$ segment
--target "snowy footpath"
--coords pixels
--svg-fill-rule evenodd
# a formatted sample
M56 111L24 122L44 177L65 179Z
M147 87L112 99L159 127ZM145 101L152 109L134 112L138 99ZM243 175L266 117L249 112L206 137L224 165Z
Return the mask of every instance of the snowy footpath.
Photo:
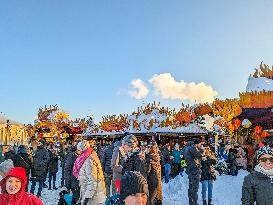
M246 171L239 171L238 176L218 176L216 181L214 182L213 193L213 205L240 205L241 203L242 188L244 177L249 173ZM181 177L180 175L173 179L167 184L163 183L163 190L164 198L163 205L188 205L188 176ZM198 198L199 200L199 204L202 204L201 193L201 184L200 182Z
M241 205L241 191L244 177L249 173L245 171L240 171L238 176L218 176L216 181L214 182L213 195L213 205ZM187 194L188 186L188 178L185 174L183 178L180 175L175 178L171 180L168 184L163 183L163 192L164 198L163 205L188 205L188 198ZM42 196L42 200L45 205L58 205L59 195L62 189L60 188L57 190L53 190L43 189ZM56 185L58 188L61 184L61 174L62 173L58 172ZM199 193L199 204L202 204L201 193L201 184L200 182ZM37 186L36 189L35 195L37 192Z

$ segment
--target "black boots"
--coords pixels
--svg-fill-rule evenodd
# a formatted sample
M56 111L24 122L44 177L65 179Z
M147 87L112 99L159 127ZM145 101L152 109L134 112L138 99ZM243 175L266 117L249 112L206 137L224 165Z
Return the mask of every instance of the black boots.
M213 205L212 202L212 200L210 199L208 199L208 204L206 200L203 200L203 205Z

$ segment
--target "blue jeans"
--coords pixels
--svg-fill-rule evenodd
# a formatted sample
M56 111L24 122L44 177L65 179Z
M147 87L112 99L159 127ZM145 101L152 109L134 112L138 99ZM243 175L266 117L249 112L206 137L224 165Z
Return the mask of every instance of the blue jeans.
M35 179L32 180L31 189L30 191L33 195L35 190L36 184L38 181L38 189L37 196L41 196L42 188L43 190L43 185L44 181L40 181L39 179L39 181Z
M206 180L201 182L202 184L202 199L205 200L206 200L206 193L208 189L208 199L211 200L212 200L212 196L213 184L213 180Z

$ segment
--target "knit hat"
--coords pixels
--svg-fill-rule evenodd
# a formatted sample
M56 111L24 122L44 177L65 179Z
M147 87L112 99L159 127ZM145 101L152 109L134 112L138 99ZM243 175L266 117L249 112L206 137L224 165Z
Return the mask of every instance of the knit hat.
M136 137L135 136L131 134L132 135L128 135L123 138L122 143L122 144L126 144L131 147L136 147L138 145L138 141Z
M144 193L148 196L149 191L148 190L148 185L146 179L138 172L128 171L130 172L125 172L121 179L121 185L120 189L121 189L120 193L122 201L123 200L125 200L128 196L137 194L138 193Z
M14 166L13 161L10 159L3 161L0 165L0 171L5 174L9 172L9 170L13 168Z
M273 154L271 148L267 147L263 147L261 148L257 151L256 156L257 160L259 160L261 156L265 154L269 154L269 155L273 156Z
M77 150L80 151L85 151L86 149L90 147L90 143L88 141L84 140L82 141L80 141L77 145Z

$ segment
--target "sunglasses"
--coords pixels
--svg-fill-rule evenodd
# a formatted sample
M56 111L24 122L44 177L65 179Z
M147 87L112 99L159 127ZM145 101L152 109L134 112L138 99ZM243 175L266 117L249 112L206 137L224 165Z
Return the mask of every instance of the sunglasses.
M267 163L267 160L271 162L272 164L273 162L273 157L265 158L267 157L263 157L259 159L261 160L260 161L265 163L266 161Z

